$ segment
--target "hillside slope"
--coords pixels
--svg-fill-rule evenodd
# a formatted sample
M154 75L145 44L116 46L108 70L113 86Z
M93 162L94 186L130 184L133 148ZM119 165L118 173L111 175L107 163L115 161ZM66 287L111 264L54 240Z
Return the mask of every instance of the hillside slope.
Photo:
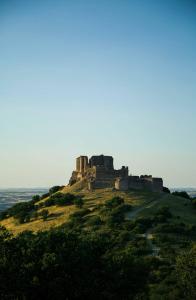
M196 225L195 213L191 205L190 200L185 199L180 197L176 197L169 194L154 193L142 191L127 191L129 192L116 191L112 189L98 189L94 191L87 191L85 180L70 186L66 186L60 192L64 194L71 193L77 196L82 196L84 201L83 209L89 210L88 217L92 216L99 215L99 211L98 207L106 201L115 197L120 197L124 199L125 203L132 206L132 210L124 215L129 220L139 217L149 217L164 206L168 206L173 216L172 222L184 222L184 223ZM19 224L18 220L13 217L6 218L0 222L0 225L4 226L14 234L17 234L26 230L34 231L36 232L50 229L50 228L59 226L69 221L72 214L81 210L73 204L72 205L64 206L53 205L46 208L49 214L48 218L44 221L42 217L33 218L28 222L21 224ZM46 198L36 204L43 203L49 199ZM37 209L39 214L46 207Z

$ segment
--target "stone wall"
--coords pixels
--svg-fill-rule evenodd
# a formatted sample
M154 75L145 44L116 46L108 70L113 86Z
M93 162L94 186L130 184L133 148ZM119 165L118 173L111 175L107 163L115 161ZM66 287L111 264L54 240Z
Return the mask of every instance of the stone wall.
M79 172L84 173L88 166L88 157L86 156L81 156L77 158L76 161L76 171Z
M156 192L160 192L161 191L162 193L163 189L163 179L161 178L153 178L153 191Z
M128 177L126 178L121 179L123 178L117 178L115 181L115 189L118 190L127 191L129 188L129 182Z
M142 183L139 176L129 176L128 179L128 185L129 189L142 189Z
M97 166L101 166L105 168L105 169L112 170L114 169L113 164L113 157L111 156L107 156L102 155L98 156L92 156L89 160L89 167Z
M127 190L131 189L138 190L143 190L155 192L162 192L163 190L163 180L160 178L154 178L151 176L129 176L126 178L117 178L115 181L115 188L118 190Z
M88 156L81 156L76 159L76 171L73 171L72 175L70 179L69 184L71 185L80 180L85 179L87 180L88 188L90 189L115 187L118 190L127 190L131 189L140 190L144 190L156 192L162 192L163 188L163 182L162 178L154 178L150 175L132 176L128 176L128 167L123 166L120 170L115 170L113 164L113 156L107 156L101 155L99 156L93 156L88 160Z

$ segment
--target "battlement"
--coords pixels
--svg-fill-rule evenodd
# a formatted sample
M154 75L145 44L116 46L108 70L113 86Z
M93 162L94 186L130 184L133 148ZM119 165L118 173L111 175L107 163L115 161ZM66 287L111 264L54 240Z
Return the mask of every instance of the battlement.
M89 190L100 188L114 188L118 190L128 190L130 189L145 190L157 192L161 192L163 189L163 182L162 178L153 178L152 175L129 176L129 172L128 167L123 166L118 170L114 169L113 160L112 156L98 155L91 157L89 160L87 156L81 156L76 159L76 170L72 172L72 175L68 184L72 185L77 182L83 179L86 179L88 186Z

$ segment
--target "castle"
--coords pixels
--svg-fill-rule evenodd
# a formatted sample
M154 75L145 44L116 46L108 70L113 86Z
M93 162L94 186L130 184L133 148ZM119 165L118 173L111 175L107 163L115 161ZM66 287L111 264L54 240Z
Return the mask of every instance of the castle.
M129 175L128 167L122 166L122 168L118 170L115 170L113 164L113 156L98 155L100 156L92 156L89 160L87 156L81 156L76 159L76 170L72 172L72 175L69 181L69 185L72 185L77 182L83 180L87 181L88 189L91 190L101 188L114 188L118 190L126 191L131 189L152 191L153 192L162 192L163 188L163 182L162 178L155 178L150 175L146 175L136 176Z

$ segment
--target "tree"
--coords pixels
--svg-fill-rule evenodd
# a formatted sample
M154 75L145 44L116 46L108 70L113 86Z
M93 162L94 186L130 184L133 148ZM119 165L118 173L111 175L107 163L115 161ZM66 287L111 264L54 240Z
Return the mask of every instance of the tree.
M171 193L170 192L169 188L165 187L163 187L163 192L167 193Z
M39 201L40 201L40 196L38 195L34 195L32 198L32 202L35 203Z
M46 221L49 215L49 211L46 209L45 209L41 211L40 214L40 215L43 219L43 221Z
M52 194L57 192L63 187L59 186L54 186L49 189L49 194Z
M50 197L54 202L54 204L61 206L68 205L74 204L73 203L73 202L76 196L72 194L68 193L64 194L60 192L58 192Z

